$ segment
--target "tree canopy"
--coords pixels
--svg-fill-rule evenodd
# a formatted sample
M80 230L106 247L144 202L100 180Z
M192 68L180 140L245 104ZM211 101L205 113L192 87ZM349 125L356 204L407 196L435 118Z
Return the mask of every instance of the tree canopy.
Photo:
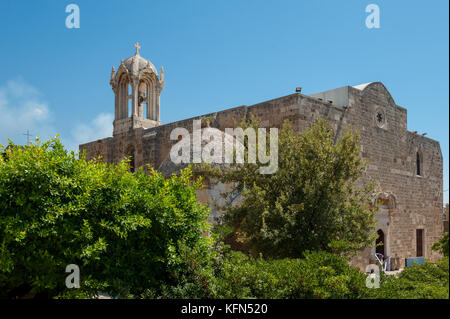
M223 214L222 224L233 228L232 238L245 249L256 254L261 253L265 256L278 258L287 257L301 257L306 250L321 250L351 253L356 252L373 243L374 235L376 207L372 207L373 183L360 186L357 182L364 171L366 163L360 156L360 135L348 127L339 139L327 121L318 120L313 126L298 134L293 131L289 123L285 122L279 134L278 145L278 170L273 174L259 174L258 163L235 164L220 169L204 164L196 168L207 176L211 181L233 184L232 190L223 195L228 201L240 194L242 199L239 204L221 207ZM258 120L252 119L249 124L241 123L242 126L258 127Z
M0 286L3 297L17 297L23 295L45 293L47 297L81 294L92 296L101 291L114 296L121 295L138 294L149 288L157 290L162 284L168 284L186 268L182 256L186 249L207 252L210 238L206 237L208 209L196 200L196 191L201 185L201 181L194 181L189 168L167 179L153 169L148 174L141 169L131 174L126 160L112 166L97 160L86 161L82 153L79 159L74 152L67 152L57 138L43 143L39 142L22 147L11 145L6 149L0 149L6 156L0 156ZM70 290L65 287L66 267L71 263L80 267L81 289Z

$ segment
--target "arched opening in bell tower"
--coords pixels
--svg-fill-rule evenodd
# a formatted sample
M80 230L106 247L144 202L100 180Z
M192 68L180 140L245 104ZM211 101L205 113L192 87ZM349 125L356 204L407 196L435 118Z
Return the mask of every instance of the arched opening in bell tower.
M148 115L149 107L151 96L151 89L150 91L151 86L150 81L149 81L145 78L141 80L140 81L138 91L138 107L139 111L138 114L140 118L149 118Z
M128 84L127 97L127 117L132 117L132 98L131 100L132 94L132 88L131 84Z
M125 72L121 72L118 77L118 82L116 94L117 111L116 118L118 120L124 119L131 116L131 101L132 103L131 97L132 97L131 93L132 87L128 76Z
M115 117L113 135L128 132L132 129L142 128L147 129L161 125L159 113L160 102L159 98L165 83L163 67L159 76L154 65L148 60L139 55L140 46L136 43L136 54L122 61L116 74L114 67L112 69L110 83L113 89L115 96Z

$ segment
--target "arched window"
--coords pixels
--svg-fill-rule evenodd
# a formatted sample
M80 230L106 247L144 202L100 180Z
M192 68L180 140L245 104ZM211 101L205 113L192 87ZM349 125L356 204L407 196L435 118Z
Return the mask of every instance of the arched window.
M129 79L127 75L124 71L120 71L121 73L119 76L118 81L117 104L117 110L118 114L116 114L116 119L124 119L131 116L131 85Z
M422 169L421 156L420 152L417 152L416 155L416 175L421 176L422 176Z

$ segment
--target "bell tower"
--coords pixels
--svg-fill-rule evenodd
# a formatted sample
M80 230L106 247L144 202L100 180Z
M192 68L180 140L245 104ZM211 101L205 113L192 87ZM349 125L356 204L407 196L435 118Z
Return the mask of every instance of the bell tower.
M160 118L160 95L164 86L164 71L162 67L159 75L154 65L148 60L140 56L139 51L141 48L137 42L134 46L136 50L135 55L121 62L121 63L116 73L114 65L111 72L110 84L115 95L115 115L113 136L137 128L151 128L161 125Z

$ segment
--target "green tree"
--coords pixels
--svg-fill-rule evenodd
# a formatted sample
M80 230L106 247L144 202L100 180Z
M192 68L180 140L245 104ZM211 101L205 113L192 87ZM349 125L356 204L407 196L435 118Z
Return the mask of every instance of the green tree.
M87 162L83 154L78 158L74 152L68 153L57 138L21 147L11 145L6 149L0 149L6 156L0 156L0 297L19 297L26 294L56 297L94 296L99 290L114 296L135 296L149 289L158 292L160 287L175 284L178 277L182 277L187 267L183 256L186 249L208 255L211 240L203 235L208 231L207 217L208 209L196 200L196 191L201 185L201 180L194 181L189 168L167 179L150 168L148 174L141 169L134 173L128 171L128 163L124 161L116 165L109 165L97 160ZM69 289L65 288L66 267L69 263L79 265L81 276L81 289Z
M306 250L314 250L331 251L339 253L354 253L373 243L376 207L372 207L373 182L358 188L357 183L365 168L365 163L360 156L360 136L348 127L339 140L327 121L319 120L310 128L300 134L295 134L287 121L279 132L278 147L278 170L273 174L259 174L259 165L250 163L232 165L216 169L204 163L194 169L205 175L213 182L229 183L235 187L223 196L228 200L240 194L243 199L240 204L222 207L223 213L223 224L232 227L233 233L231 237L245 249L255 254L262 253L266 256L275 258L292 257L301 257ZM248 126L257 128L258 120L252 119L249 124L241 123L244 128ZM248 147L248 140L243 142Z

